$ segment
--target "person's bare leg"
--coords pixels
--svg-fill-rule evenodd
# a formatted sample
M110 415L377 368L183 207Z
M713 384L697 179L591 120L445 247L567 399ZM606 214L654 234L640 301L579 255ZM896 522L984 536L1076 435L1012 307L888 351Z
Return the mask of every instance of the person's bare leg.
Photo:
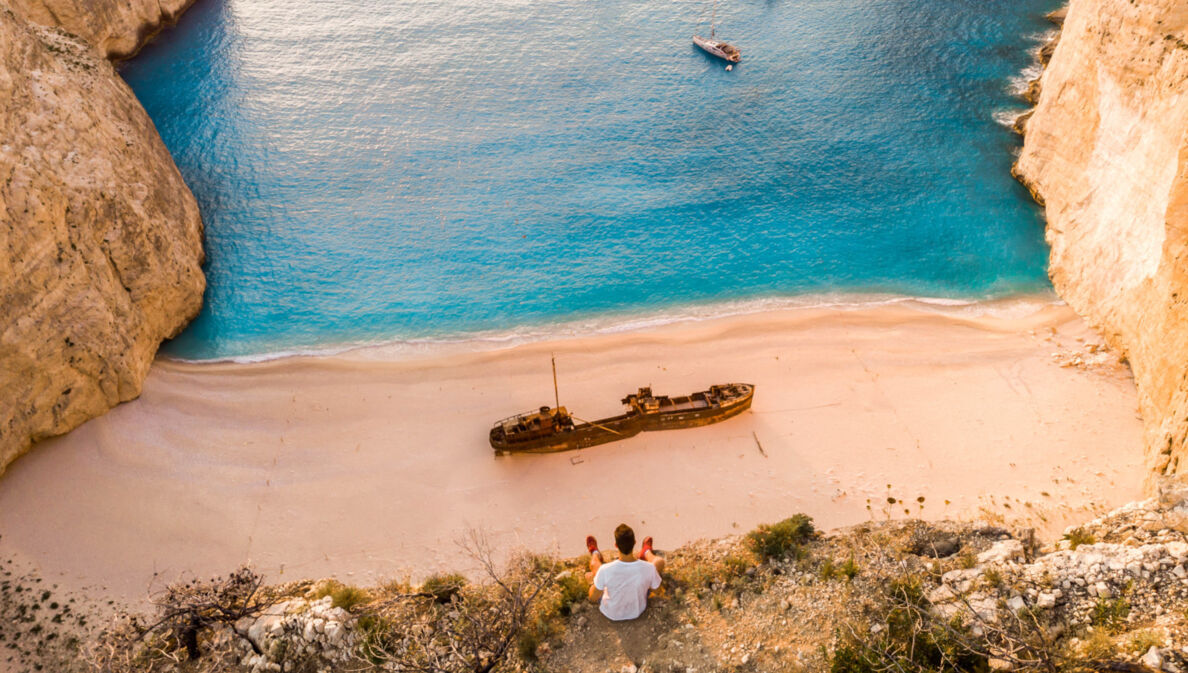
M665 559L655 553L652 549L653 541L650 535L642 541L640 559L651 563L655 566L658 573L662 573L665 566Z
M657 572L662 574L666 564L664 557L658 555L651 550L647 550L643 555L643 560L653 564L656 568Z
M604 563L600 552L597 548L597 544L592 535L587 538L587 547L591 555L589 566L589 570L586 575L588 581L592 582L594 576L597 572L599 567Z

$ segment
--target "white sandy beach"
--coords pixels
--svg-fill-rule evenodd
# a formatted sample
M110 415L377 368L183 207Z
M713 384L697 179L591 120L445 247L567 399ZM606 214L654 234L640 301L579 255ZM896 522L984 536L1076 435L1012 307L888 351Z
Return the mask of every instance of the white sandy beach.
M802 511L826 528L905 513L886 498L905 499L913 515L1018 517L1049 527L1142 496L1141 431L1130 374L1108 353L1087 366L1064 366L1097 338L1068 308L1036 299L1028 309L941 312L902 305L846 310L785 310L508 348L389 361L364 353L250 364L157 362L139 399L35 448L0 478L0 552L34 563L49 580L132 599L142 596L153 577L219 574L249 560L273 581L332 575L357 583L458 567L454 543L468 526L483 528L498 544L578 555L588 531L605 537L623 520L667 549L690 539L734 533ZM553 401L548 354L556 352L562 404L587 420L618 412L618 398L644 384L663 394L684 394L716 382L745 381L758 386L752 411L716 426L666 433L646 433L626 441L571 453L494 458L486 440L494 420Z

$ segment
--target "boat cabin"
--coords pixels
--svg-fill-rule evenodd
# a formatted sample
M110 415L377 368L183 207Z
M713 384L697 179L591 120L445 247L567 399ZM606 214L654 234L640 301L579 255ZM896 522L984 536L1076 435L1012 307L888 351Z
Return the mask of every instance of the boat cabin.
M505 419L499 423L506 438L527 439L552 435L573 428L574 424L565 407L553 409L547 406L541 406L539 411L522 414Z

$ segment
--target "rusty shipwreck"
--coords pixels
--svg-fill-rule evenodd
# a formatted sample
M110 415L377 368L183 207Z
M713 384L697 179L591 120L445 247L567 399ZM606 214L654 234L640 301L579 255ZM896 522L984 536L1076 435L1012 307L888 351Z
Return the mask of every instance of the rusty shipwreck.
M543 406L536 410L510 417L496 423L489 433L490 444L498 456L507 453L548 453L586 448L631 437L645 431L669 430L696 427L719 422L737 415L751 407L755 386L745 383L711 385L708 389L685 396L674 397L654 395L650 387L645 387L621 399L626 410L619 415L594 421L583 421L558 404L554 407Z

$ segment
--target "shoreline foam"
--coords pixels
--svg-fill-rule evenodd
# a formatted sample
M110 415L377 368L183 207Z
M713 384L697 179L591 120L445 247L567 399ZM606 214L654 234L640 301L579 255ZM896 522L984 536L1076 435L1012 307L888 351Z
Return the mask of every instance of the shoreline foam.
M677 324L686 324L787 310L824 310L857 311L886 306L901 306L949 314L984 315L1032 310L1037 307L1064 303L1051 290L984 299L972 299L873 293L843 292L749 299L689 305L649 312L623 313L537 325L527 325L508 329L480 331L450 335L353 341L316 347L301 347L250 354L210 358L188 358L166 353L158 355L161 361L200 365L226 363L249 364L296 358L348 357L354 359L399 360L432 358L455 353L474 351L480 352L504 350L530 344L600 335L620 334Z

